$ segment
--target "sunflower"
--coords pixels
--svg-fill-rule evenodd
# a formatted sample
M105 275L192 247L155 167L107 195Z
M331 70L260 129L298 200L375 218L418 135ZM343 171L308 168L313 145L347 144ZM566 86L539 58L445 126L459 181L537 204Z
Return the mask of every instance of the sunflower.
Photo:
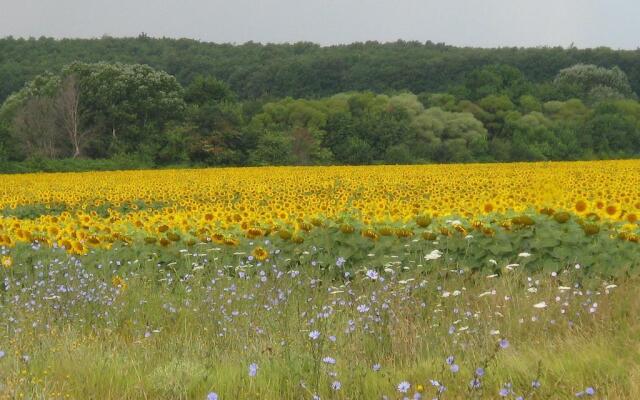
M251 239L262 236L264 235L264 231L261 228L257 227L250 227L246 232L246 236Z
M128 285L124 279L118 275L115 275L112 279L112 285L113 287L123 289L123 290L127 288Z
M361 231L363 237L366 237L372 240L376 240L379 238L379 234L372 229L365 229Z
M3 256L0 260L0 264L1 264L3 268L8 269L13 265L13 259L9 256Z
M71 248L70 252L79 255L85 254L86 252L85 246L80 242L78 241L74 241L72 244L72 250Z
M262 261L266 260L269 256L269 252L265 249L263 247L257 246L259 247L254 248L252 252L252 254L258 261Z
M585 201L581 200L580 200L576 202L575 206L575 210L580 213L582 213L587 209L587 205Z

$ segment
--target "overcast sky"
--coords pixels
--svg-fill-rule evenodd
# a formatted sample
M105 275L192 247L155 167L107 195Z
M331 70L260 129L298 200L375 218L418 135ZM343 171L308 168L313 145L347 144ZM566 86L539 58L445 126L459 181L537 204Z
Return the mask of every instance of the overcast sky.
M242 43L247 41L266 42L314 41L323 45L367 40L394 41L398 39L441 42L450 44L487 47L555 45L585 47L605 46L632 49L640 48L640 0L309 0L0 0L0 36L12 35L16 37L42 36L65 37L136 36L142 32L154 37L187 37L204 41Z

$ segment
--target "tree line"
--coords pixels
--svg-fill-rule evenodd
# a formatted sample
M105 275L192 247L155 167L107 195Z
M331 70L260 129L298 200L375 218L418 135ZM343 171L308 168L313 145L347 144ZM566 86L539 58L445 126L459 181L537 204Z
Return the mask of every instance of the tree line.
M0 102L27 82L46 71L57 71L74 61L137 64L145 64L175 76L180 84L186 86L198 75L213 76L227 83L241 99L294 97L299 98L320 98L342 92L370 90L379 93L393 91L426 92L448 92L460 85L465 76L481 67L493 64L508 65L519 69L527 80L536 83L552 80L559 70L578 64L592 64L610 68L617 66L626 73L635 92L640 94L640 50L614 50L604 47L592 49L563 48L559 47L487 49L449 46L443 43L404 41L389 43L368 42L324 47L313 43L275 44L246 43L239 45L207 43L188 39L153 39L143 34L136 38L66 39L41 38L19 39L9 37L0 40Z
M605 49L587 50L537 49L461 49L441 45L400 42L391 44L368 43L324 48L310 44L229 46L168 39L156 40L142 37L135 39L70 40L66 41L0 39L0 55L8 47L52 51L51 71L37 74L5 98L0 109L0 167L31 160L102 159L137 160L145 166L182 165L230 166L239 165L290 165L518 161L638 157L640 153L640 109L632 76L637 66L624 69L610 63L637 56L636 52L615 52ZM310 57L328 63L333 54L342 54L348 59L353 80L344 80L339 65L329 64L307 77L297 62L281 66L250 92L245 85L257 83L251 78L239 85L231 75L255 66L268 51L281 55L283 60ZM196 62L192 71L178 68L179 76L147 64L118 62L134 55L164 59L163 52L151 53L150 48L175 48L181 45L193 52L182 63ZM115 43L113 51L105 50L101 57L109 62L71 62L56 69L56 60L66 60L67 53L56 57L55 46L91 50ZM413 75L410 66L425 61L461 67L456 71L446 67L421 84L422 72ZM251 56L226 72L217 69L226 62L207 57L207 51ZM563 62L577 55L610 55L601 65L578 63L566 67ZM521 70L515 62L505 64L505 58L519 59L524 55L556 54L556 58L530 59ZM285 87L279 79L299 71L305 83L295 87L296 78ZM404 64L408 67L401 81L392 66ZM145 51L122 50L135 44ZM0 61L0 78L8 63ZM554 72L535 73L558 65ZM330 71L337 73L335 79L326 78ZM0 81L2 89L15 86ZM381 64L369 64L373 58Z

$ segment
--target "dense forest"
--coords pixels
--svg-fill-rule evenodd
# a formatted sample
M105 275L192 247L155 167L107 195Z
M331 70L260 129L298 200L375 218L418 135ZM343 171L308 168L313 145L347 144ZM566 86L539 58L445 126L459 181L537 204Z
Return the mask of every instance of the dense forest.
M203 43L194 40L154 39L142 35L138 38L74 40L0 38L0 170L59 169L62 163L80 169L84 168L179 165L286 165L518 161L639 157L640 151L640 52L605 49L519 48L486 49L453 47L429 42L359 43L325 48L311 43L268 45L249 43L241 45Z

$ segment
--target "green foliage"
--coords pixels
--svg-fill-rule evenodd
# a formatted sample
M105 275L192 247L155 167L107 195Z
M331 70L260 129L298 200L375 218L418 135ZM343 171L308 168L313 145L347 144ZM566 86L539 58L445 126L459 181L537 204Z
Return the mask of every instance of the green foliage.
M503 94L512 98L516 98L530 91L528 82L520 70L511 65L490 65L471 71L465 78L464 84L469 98L473 100L478 100L485 97L498 94Z
M58 215L66 210L66 204L49 204L45 205L41 204L27 204L25 205L19 205L14 208L8 207L0 210L0 216L7 217L15 217L21 219L34 219L41 216L52 215Z
M187 159L207 165L241 165L245 163L247 157L246 150L253 139L247 135L243 135L239 129L245 125L242 104L238 102L236 96L227 84L212 77L197 76L185 90L185 101L187 102L185 127L182 129L188 143Z
M558 88L559 94L566 98L576 97L596 102L603 99L624 98L636 98L627 76L620 68L616 67L609 69L593 65L578 64L568 68L561 70L553 82Z
M80 87L83 122L97 132L88 151L93 157L103 157L123 152L128 153L142 152L151 156L158 150L163 139L164 129L167 123L181 119L185 106L181 87L173 76L145 65L108 64L104 63L93 64L75 63L63 68L62 76L73 75L78 77Z
M51 38L30 39L0 38L0 101L21 88L24 84L45 71L58 71L65 65L78 60L89 63L104 61L132 64L145 64L176 76L180 83L186 86L198 75L213 76L226 82L243 99L262 97L322 97L341 92L367 89L379 92L407 90L415 93L430 92L449 92L460 86L471 75L490 76L475 86L481 89L495 79L497 87L510 87L522 77L535 84L552 80L559 70L578 64L594 64L609 68L618 65L627 75L634 91L640 91L640 56L634 51L613 50L605 48L579 50L574 48L500 48L496 49L458 48L442 44L411 42L380 43L374 41L337 46L321 46L309 43L283 44L262 44L251 42L236 46L225 44L203 43L196 40L140 37L120 39L106 37L99 39L55 40Z
M556 136L552 129L551 122L542 114L538 112L533 112L523 116L517 116L508 120L506 129L510 130L510 135L512 139L512 155L513 159L530 161L556 159L561 155L557 153L559 144Z
M256 149L252 153L250 161L252 165L288 165L292 163L292 159L288 156L292 153L292 139L284 134L277 132L266 132L259 137Z
M22 161L0 161L0 170L4 173L54 172L73 172L96 171L128 170L158 168L158 165L131 156L119 155L108 159L29 159ZM166 167L176 167L179 165L166 165Z
M7 162L11 157L12 152L13 154L12 147L12 142L10 133L10 129L7 123L0 118L0 163Z
M37 64L28 68L21 62L0 64L1 91L11 86L13 93L0 91L0 98L7 97L0 109L0 170L11 171L52 168L43 159L85 158L90 159L131 158L151 167L174 164L204 166L355 164L551 160L638 157L640 114L635 92L640 88L640 65L634 52L562 50L558 48L485 50L403 42L384 44L372 42L325 48L306 43L293 45L217 45L142 37L134 39L112 39L68 41L0 39L0 54L9 55L32 51ZM80 99L76 117L70 124L68 116L73 99ZM42 60L40 52L60 51L56 60ZM105 51L111 63L100 62Z
M584 135L581 142L588 148L592 148L595 152L604 156L612 157L620 157L626 154L632 154L636 155L640 154L640 108L636 102L633 102L629 108L629 103L624 102L620 103L613 102L600 104L594 111L590 118L586 121Z
M407 144L402 143L402 144L395 145L388 148L385 153L384 158L385 163L391 164L395 164L404 165L413 163L415 159L411 151L411 150Z

